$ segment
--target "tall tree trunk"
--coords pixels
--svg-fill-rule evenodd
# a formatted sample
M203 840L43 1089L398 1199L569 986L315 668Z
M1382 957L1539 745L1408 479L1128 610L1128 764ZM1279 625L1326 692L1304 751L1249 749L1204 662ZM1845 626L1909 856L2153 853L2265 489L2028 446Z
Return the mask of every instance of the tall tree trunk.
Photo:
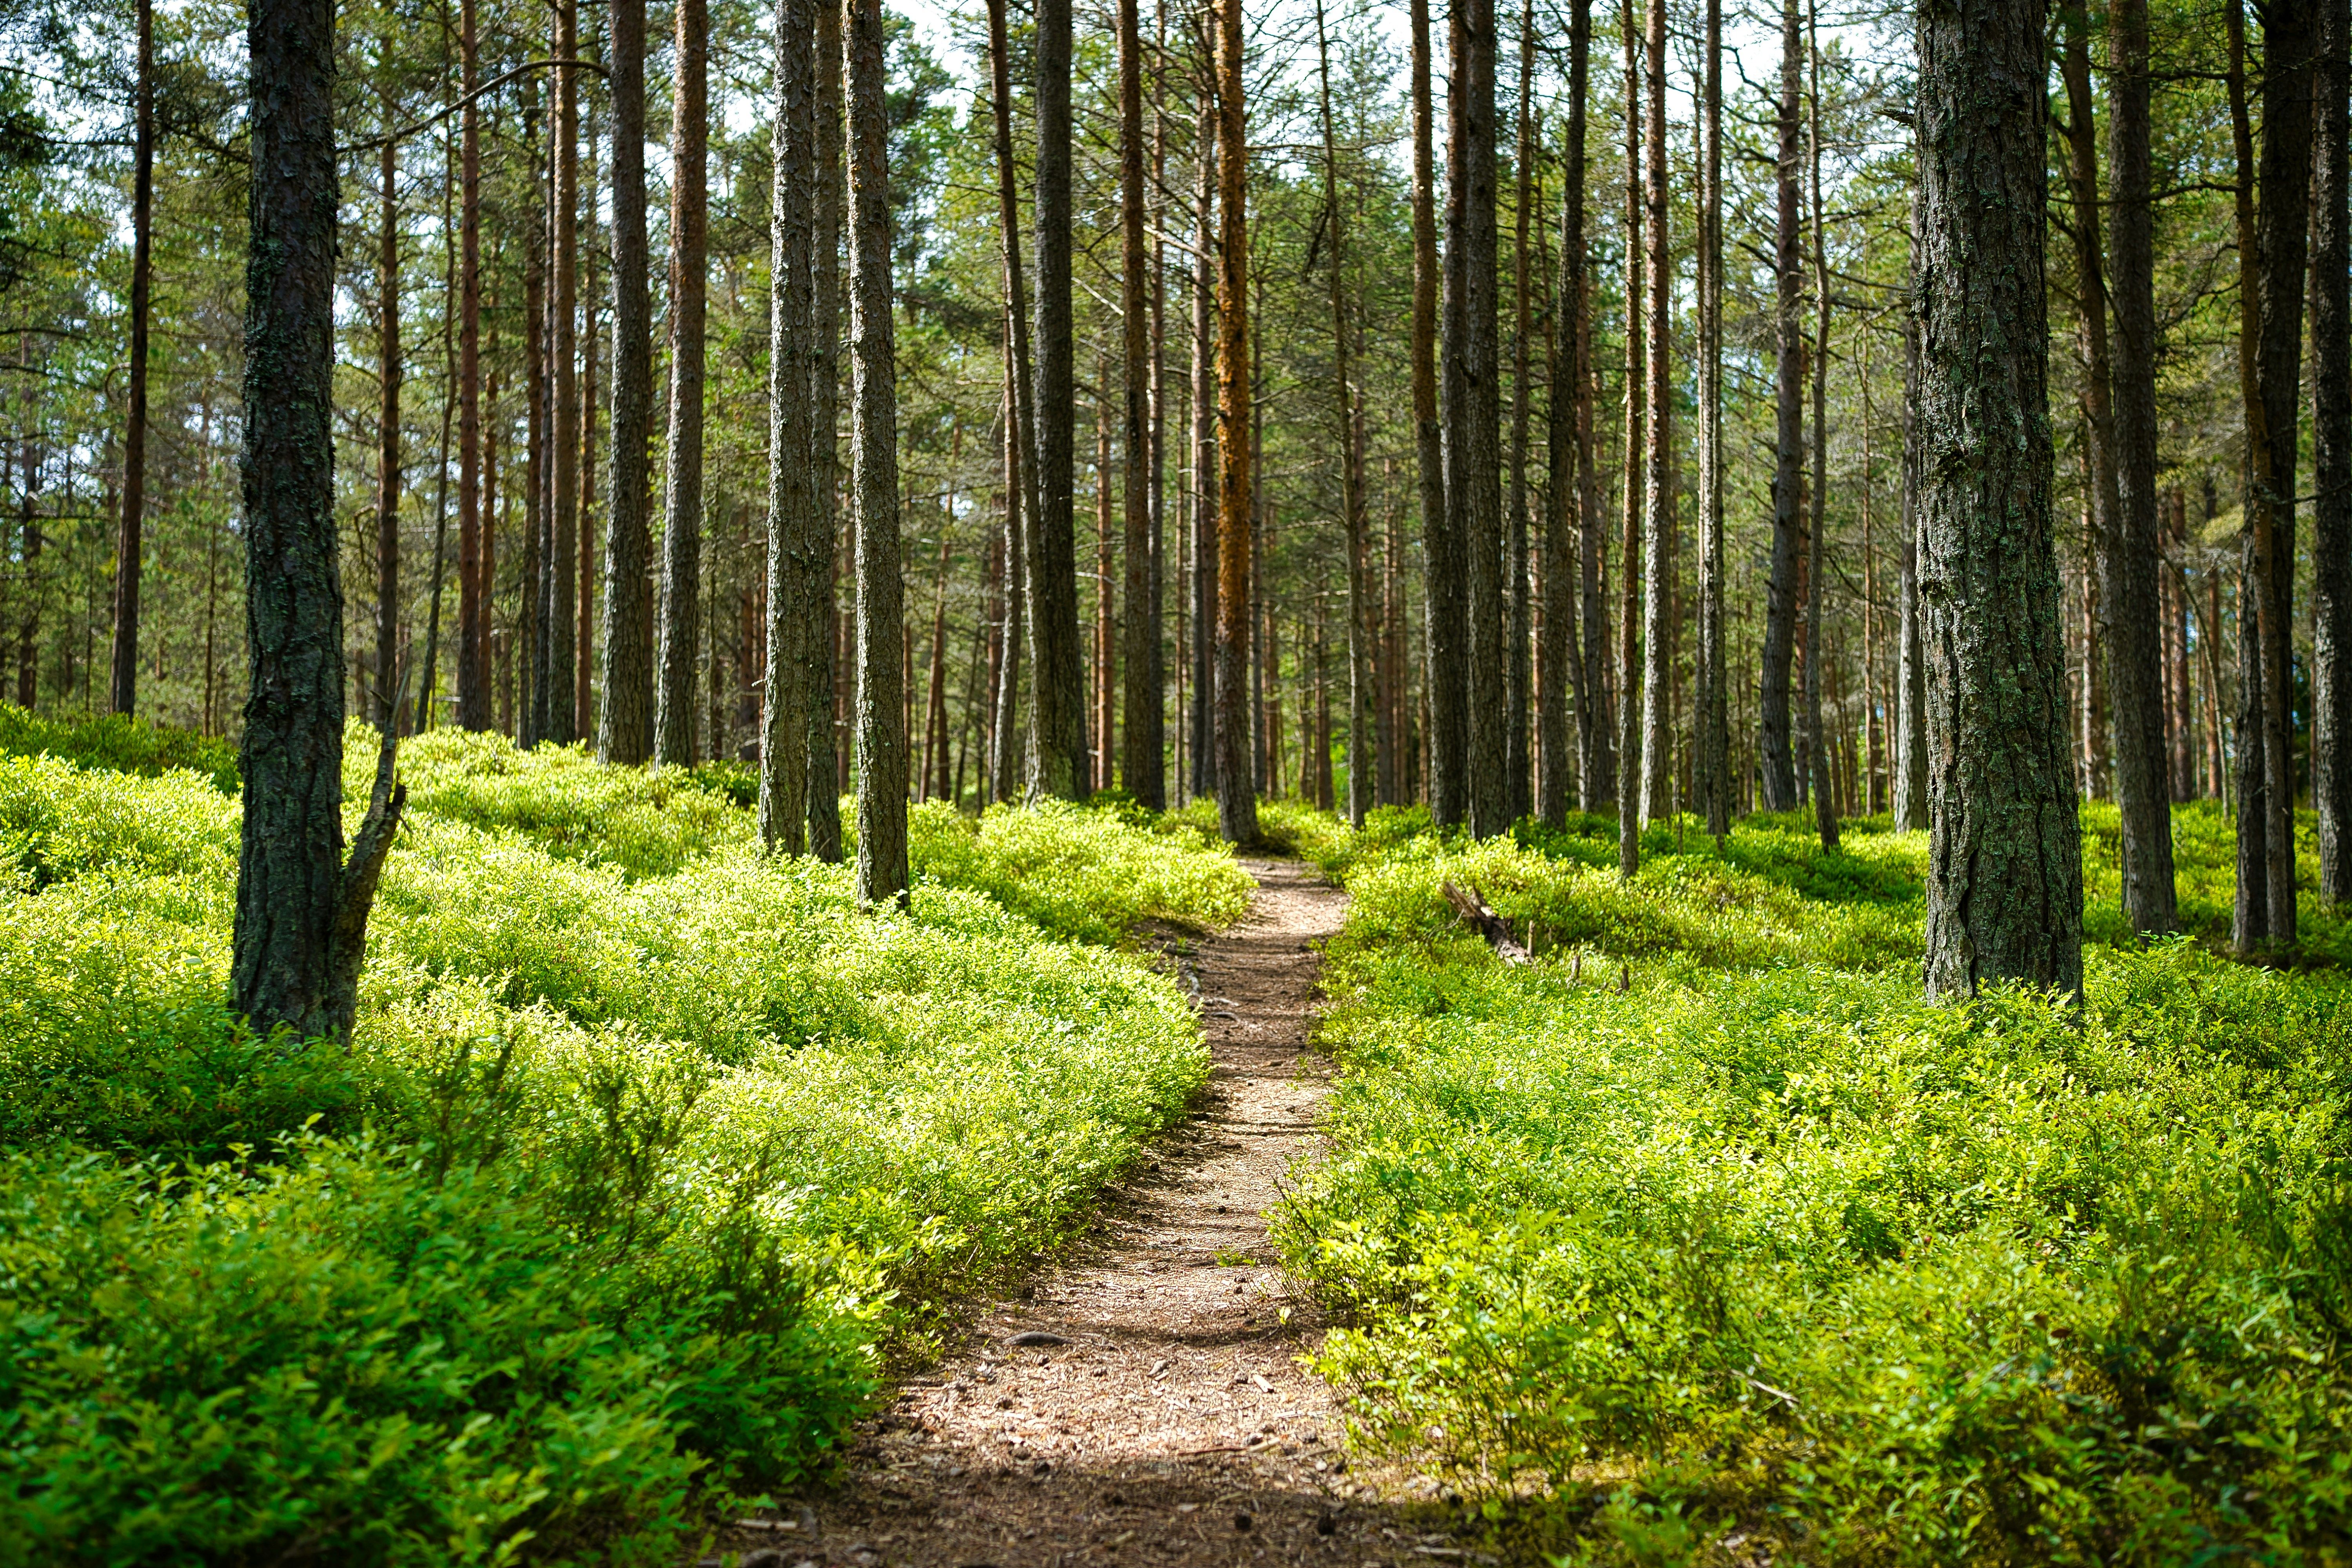
M1571 0L1570 61L1567 187L1563 201L1562 282L1567 327L1573 338L1572 384L1577 456L1576 497L1580 514L1579 574L1582 702L1579 710L1579 805L1585 812L1596 811L1616 799L1616 731L1608 671L1608 612L1603 573L1608 529L1600 488L1596 445L1598 368L1592 350L1592 281L1586 237L1588 99L1591 0Z
M1900 512L1902 531L1898 616L1897 689L1893 823L1899 831L1920 830L1928 826L1926 703L1926 658L1918 587L1918 531L1920 516L1922 429L1917 415L1922 376L1919 328L1923 309L1920 287L1921 248L1915 239L1908 262L1904 324L1905 368ZM1918 204L1915 187L1911 233L1918 235Z
M1142 53L1138 0L1118 0L1124 363L1121 500L1124 545L1124 646L1126 727L1120 770L1127 790L1139 803L1156 811L1165 805L1163 698L1160 666L1158 614L1151 530L1150 449L1152 443L1150 278L1146 244ZM1106 732L1100 742L1108 760L1110 736Z
M371 720L380 731L392 734L398 721L400 519L401 394L404 367L400 331L400 298L396 142L388 134L396 117L388 95L382 105L387 135L380 151L379 221L377 269L379 350L378 464L374 521L375 589L375 640Z
M1145 720L1158 736L1146 761L1147 770L1157 769L1154 803L1164 808L1169 795L1167 721L1168 674L1165 633L1167 535L1166 449L1170 410L1167 355L1167 266L1165 231L1169 219L1171 193L1166 182L1169 122L1167 113L1167 0L1155 0L1155 37L1153 48L1152 164L1145 198L1151 241L1150 269L1147 474L1148 584L1143 610L1149 626L1140 638L1146 671L1142 683L1150 695ZM1181 735L1184 721L1180 677L1176 705L1179 740L1175 761L1180 793L1182 771Z
M645 141L646 0L611 0L613 345L610 436L612 467L607 508L602 658L603 693L597 732L599 757L608 763L644 763L654 753L655 675L649 515L652 374Z
M1536 174L1538 152L1533 105L1535 26L1533 0L1522 0L1515 163L1513 382L1508 481L1503 522L1503 581L1506 618L1504 721L1505 820L1514 823L1532 813L1529 769L1532 685L1530 631L1528 468L1532 275L1529 264L1530 223L1537 198Z
M1441 826L1467 820L1468 693L1465 560L1460 529L1449 512L1451 489L1446 470L1445 424L1441 418L1436 349L1440 276L1436 231L1429 0L1411 0L1412 54L1413 294L1411 356L1423 536L1430 765L1425 787L1433 817Z
M2076 263L2078 322L2084 357L2081 403L2085 425L2084 458L2089 530L2085 542L2086 691L2096 694L2086 709L2085 741L2089 792L2095 799L2106 794L2109 770L2105 764L2106 702L2104 682L2110 661L2107 636L2114 609L2102 590L2119 507L2113 447L2112 368L2107 329L2107 304L2097 190L2096 147L2090 84L2086 27L2078 17L2069 19L2060 63L2068 100L2068 181Z
M574 669L578 507L581 409L576 364L578 183L578 72L558 67L554 121L550 356L552 371L549 549L542 614L548 645L544 738L566 745L577 737ZM577 0L553 0L556 59L570 60L577 55Z
M1316 15L1324 163L1324 194L1329 241L1329 300L1332 321L1336 432L1349 574L1349 738L1348 742L1349 820L1360 826L1371 804L1373 779L1370 642L1366 593L1366 520L1350 358L1350 336L1344 287L1345 243L1344 217L1339 200L1336 145L1330 91L1328 47L1323 3L1318 0Z
M1792 811L1799 801L1792 743L1790 688L1797 616L1797 582L1802 541L1803 351L1801 314L1802 279L1801 203L1801 90L1803 56L1799 0L1782 0L1782 58L1778 124L1776 251L1776 465L1772 483L1773 531L1762 654L1759 786L1764 810Z
M1014 706L1021 690L1020 669L1030 638L1028 621L1031 615L1029 531L1037 514L1036 438L1028 337L1028 309L1019 238L1021 229L1013 137L1013 104L1004 0L989 0L992 101L999 202L999 223L1006 305L1008 452L1006 457L1008 574L1007 647L999 693L997 798L1015 798L1015 758L1025 770L1029 749L1022 734L1021 714L1027 710Z
M695 702L700 644L700 584L707 267L708 0L677 0L673 113L669 339L670 373L656 712L654 729L655 761L682 766L695 761Z
M1454 0L1449 8L1448 129L1442 384L1444 428L1445 512L1460 567L1467 668L1464 681L1467 821L1474 837L1507 831L1505 627L1502 574L1499 357L1497 336L1495 98L1496 43L1493 0Z
M810 420L810 508L806 537L810 601L814 608L804 623L803 658L808 662L804 722L808 778L806 822L808 853L819 861L838 865L845 857L839 798L846 786L847 763L837 740L846 726L836 671L848 658L837 591L840 539L837 446L841 382L842 241L846 195L844 163L844 6L834 0L817 0L816 14L817 69L813 143L815 163L812 346L813 410Z
M1671 716L1675 645L1675 572L1673 561L1677 479L1672 444L1673 384L1670 378L1672 264L1669 240L1668 166L1672 153L1665 133L1665 0L1648 0L1645 17L1645 163L1643 174L1645 321L1645 489L1643 527L1643 669L1642 721L1643 771L1640 816L1645 820L1665 816L1671 808L1675 772L1675 731Z
M809 195L817 178L818 75L838 64L820 51L817 12L832 0L778 0L775 79L769 451L769 512L765 557L765 692L761 717L760 829L767 848L798 856L805 848L809 794L831 786L831 779L811 776L808 740L811 652L823 588L812 540L818 523L815 485L831 481L815 471L816 262L817 226Z
M1636 28L1633 0L1622 0L1620 14L1623 62L1624 163L1624 388L1621 564L1617 624L1617 793L1621 876L1630 879L1639 868L1641 818L1641 680L1639 622L1647 390L1643 366L1644 292L1642 273L1643 206L1641 37Z
M1036 147L1034 206L1038 237L1034 416L1035 506L1028 521L1032 683L1027 786L1031 796L1082 797L1087 790L1084 768L1087 740L1075 553L1075 343L1072 308L1072 30L1070 0L1038 0L1034 37Z
M549 485L548 439L551 424L547 267L551 254L549 202L537 200L534 205L524 266L526 466L524 483L525 532L517 628L523 652L517 729L517 744L527 751L547 738L546 679L549 648L543 614L551 518L546 502ZM539 120L535 79L525 78L521 119L531 155L535 190L551 189L551 180L539 184L548 172L535 144Z
M1242 0L1217 0L1217 72L1220 244L1216 254L1218 322L1218 598L1216 667L1218 816L1223 837L1237 845L1254 845L1259 834L1246 699L1248 647L1253 621L1252 568L1255 540L1252 462L1253 381L1249 348L1246 108Z
M459 219L458 428L459 460L458 507L459 542L457 702L458 725L470 731L487 731L492 723L489 659L492 580L484 548L484 476L480 333L482 302L480 111L475 97L480 87L477 0L460 0L459 17L462 92Z
M1696 726L1696 805L1705 815L1708 831L1719 840L1727 833L1731 808L1726 647L1725 485L1722 419L1722 352L1721 0L1706 0L1701 84L1701 179L1698 294L1701 367L1699 643L1695 697Z
M1113 577L1110 406L1107 396L1109 371L1107 357L1097 355L1096 407L1097 555L1092 577L1095 584L1095 621L1090 689L1092 700L1088 730L1093 743L1087 759L1087 788L1097 790L1113 788L1117 627Z
M1193 640L1192 789L1197 796L1215 794L1218 766L1215 640L1219 623L1216 399L1215 377L1214 197L1218 169L1216 105L1211 80L1214 68L1212 6L1201 7L1202 87L1199 92L1192 332L1192 384Z
M1816 326L1813 342L1811 465L1807 531L1810 591L1808 595L1804 700L1817 832L1823 849L1835 849L1839 842L1837 792L1832 784L1832 757L1822 715L1822 681L1829 651L1823 637L1823 614L1829 582L1825 560L1827 462L1826 395L1831 303L1821 184L1821 126L1822 62L1816 37L1818 0L1808 5L1808 52L1811 59L1811 87L1807 108Z
M145 487L152 249L152 177L155 138L152 0L138 0L132 216L133 247L130 305L130 344L121 510L116 551L110 706L113 712L131 715L136 709ZM393 150L387 142L384 156L389 166Z
M859 897L866 904L906 906L908 896L908 767L902 639L904 626L898 510L891 229L887 163L889 117L884 59L885 33L880 0L850 0L848 41L851 242L849 252L853 394L852 482L856 509L858 794L857 878Z
M348 1040L355 1016L357 975L377 876L405 797L394 782L390 737L381 755L375 791L347 864L341 826L342 607L331 456L337 173L333 135L334 9L326 0L255 0L248 12L251 150L245 336L243 491L250 676L240 749L243 802L231 970L231 1009L264 1035L282 1026L297 1037Z
M2321 897L2334 905L2352 900L2352 759L2343 752L2352 742L2352 244L2347 244L2347 50L2352 12L2344 0L2317 0L2311 316L2315 470L2312 790L2317 816Z
M2155 303L2147 13L2146 0L2111 0L2108 19L2112 67L2110 145L2113 212L2114 392L2110 427L2113 512L2101 538L2101 597L2107 615L2107 675L2121 837L2122 902L2125 915L2141 934L2168 932L2178 926L2172 847L2161 599L2158 585L2166 534L2157 484L2156 363L2158 345ZM2086 68L2078 69L2069 45L2068 86L2074 136L2087 137L2091 114ZM2076 194L2076 221L2084 243L2095 245L2096 208L2081 198L2095 195L2095 184ZM2075 106L2077 79L2084 89Z
M2011 980L2078 994L2082 981L2082 880L2077 800L2066 740L2065 659L2059 631L2059 583L2050 508L2051 455L2046 391L2044 0L1927 0L1918 18L1919 247L1917 311L1922 336L1919 570L1927 676L1930 830L1925 978L1931 999L1968 998L1986 985Z
M572 700L575 737L585 741L594 732L595 714L592 667L595 658L596 636L593 611L596 580L596 513L598 393L599 310L604 296L595 274L600 253L597 194L602 188L599 167L600 145L594 100L591 96L583 113L584 184L588 198L577 295L580 306L579 360L579 459L573 616ZM593 40L585 45L587 59L596 58Z
M1584 180L1585 96L1589 68L1591 0L1575 0L1570 20L1567 124L1563 152L1559 266L1548 374L1546 523L1538 679L1542 694L1536 809L1539 821L1551 827L1564 826L1575 778L1590 785L1597 726L1592 710L1595 687L1578 640L1578 563L1591 553L1593 535L1589 489L1591 463L1589 334L1585 327ZM1572 688L1576 698L1572 743L1568 694Z

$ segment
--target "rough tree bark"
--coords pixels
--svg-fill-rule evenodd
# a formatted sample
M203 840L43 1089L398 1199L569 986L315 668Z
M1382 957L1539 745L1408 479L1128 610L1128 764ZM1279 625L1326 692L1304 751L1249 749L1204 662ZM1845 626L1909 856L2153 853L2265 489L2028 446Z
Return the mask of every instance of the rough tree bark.
M897 440L890 207L887 177L888 105L884 66L885 32L880 0L850 0L848 30L850 246L853 489L856 500L858 789L857 880L861 902L905 908L908 898L908 763Z
M812 346L813 410L810 418L810 509L805 543L811 610L803 626L803 657L807 663L804 724L808 777L806 821L808 854L827 864L844 859L836 691L840 610L835 599L838 500L836 441L841 379L841 249L845 208L843 6L835 0L817 0L816 17L817 69L813 147L815 160Z
M576 69L558 67L554 117L550 324L548 348L552 368L549 550L543 571L542 625L546 640L545 720L541 738L566 745L576 738L574 605L577 595L577 542L581 410L576 363L579 94ZM554 0L555 58L562 61L577 58L577 0Z
M1699 642L1695 689L1697 806L1705 815L1708 831L1720 841L1728 831L1733 789L1730 776L1726 635L1725 489L1722 423L1721 0L1706 0L1701 106L1699 299L1701 370Z
M1027 789L1032 797L1079 798L1086 793L1084 672L1081 662L1075 557L1075 344L1072 309L1072 29L1070 0L1038 0L1034 37L1036 147L1034 202L1037 236L1034 491L1036 504L1028 520L1031 696Z
M1216 258L1218 291L1219 576L1216 662L1218 814L1222 836L1235 845L1254 845L1259 838L1247 699L1247 661L1252 616L1253 485L1251 429L1254 408L1249 340L1246 105L1241 0L1218 0L1217 80L1220 239Z
M607 763L638 765L654 754L655 674L649 516L652 369L645 144L646 0L608 0L611 43L613 342L610 424L611 469L606 505L605 577L601 642L603 693L597 726L597 755Z
M1124 363L1122 460L1125 728L1119 770L1127 790L1139 803L1156 811L1165 805L1164 717L1151 520L1149 454L1152 445L1150 279L1146 241L1142 53L1138 0L1118 0Z
M1827 656L1822 622L1828 583L1825 560L1827 465L1826 397L1831 304L1821 183L1821 55L1812 35L1817 24L1817 4L1810 4L1807 21L1812 83L1808 103L1808 135L1816 325L1813 342L1811 464L1807 529L1808 581L1804 697L1807 743L1817 833L1824 850L1838 847L1839 833L1832 758L1822 714L1822 682Z
M1621 565L1617 616L1617 793L1621 876L1630 879L1639 868L1641 823L1639 620L1646 387L1643 356L1643 327L1641 47L1633 0L1622 0L1620 15L1623 60L1624 163L1624 389Z
M706 302L707 294L708 0L677 0L673 115L669 339L670 374L654 760L664 765L690 765L696 755L695 702L699 662Z
M148 352L151 313L152 177L155 139L152 0L138 0L137 19L132 219L133 251L130 297L129 356L122 498L116 553L110 695L111 711L127 715L135 711L138 671L148 408ZM388 169L394 153L388 142L383 153Z
M1217 176L1215 99L1209 83L1214 66L1209 6L1200 8L1201 80L1196 129L1197 162L1194 198L1191 384L1192 448L1193 705L1192 718L1192 792L1197 795L1213 795L1217 772L1215 639L1218 618L1218 572L1215 389L1214 197Z
M493 724L489 660L491 577L485 562L483 485L484 474L480 346L481 304L481 171L478 37L476 0L461 0L459 10L462 109L460 132L458 388L459 470L458 495L459 545L457 701L458 724L468 731L485 731Z
M399 631L401 398L404 361L401 338L396 142L388 134L380 150L377 277L379 335L377 479L374 512L375 633L370 718L380 732L390 734L398 723L395 688L400 656ZM396 117L388 95L382 103L387 134Z
M1316 17L1324 160L1324 190L1329 255L1328 296L1332 321L1336 438L1341 481L1341 500L1348 563L1349 626L1347 647L1349 663L1348 817L1360 826L1371 803L1375 768L1372 759L1371 682L1366 586L1366 520L1360 451L1355 439L1356 410L1350 356L1350 335L1344 285L1345 226L1339 198L1325 15L1322 0L1317 0Z
M995 786L999 800L1015 799L1016 763L1024 767L1028 750L1021 737L1020 670L1027 643L1029 552L1026 532L1036 514L1035 462L1036 445L1028 336L1027 300L1019 237L1021 229L1013 135L1013 104L1004 0L988 0L992 112L1002 260L1006 305L1007 404L1007 646L1001 675L997 727L998 769Z
M1920 155L1917 314L1921 328L1919 581L1927 658L1930 838L1924 981L1931 999L1959 999L2005 981L2078 994L2082 984L2082 885L2077 795L2067 739L2067 692L2050 500L2052 461L2046 391L2044 0L1927 0L1919 11L1917 119Z
M2101 601L2107 616L2105 645L2115 773L2120 820L2122 901L2125 915L2141 934L2168 932L2178 925L2172 844L2159 574L2164 535L2157 486L2156 365L2158 344L2155 306L2147 0L2111 0L2108 17L2111 64L2112 298L2115 317L2110 427L2114 511L2100 542ZM2070 110L2077 137L2087 134L2090 113L2086 68L2081 104L2074 106L2077 68L2068 66ZM2081 201L2077 191L2077 223L2090 235L2097 209Z
M1759 726L1759 803L1768 811L1793 810L1799 800L1793 754L1790 689L1794 644L1799 554L1802 545L1802 337L1801 322L1802 279L1801 204L1801 89L1803 56L1799 0L1784 0L1781 19L1782 58L1778 123L1776 236L1776 465L1772 482L1773 531L1762 649Z
M1513 368L1509 465L1502 522L1505 666L1504 717L1505 822L1514 823L1532 813L1529 748L1533 677L1530 641L1528 457L1530 397L1530 335L1534 328L1529 240L1537 199L1535 177L1538 154L1533 94L1536 42L1534 0L1522 0L1515 151Z
M1440 826L1458 824L1467 819L1468 692L1465 561L1458 520L1450 514L1451 487L1446 469L1446 424L1441 417L1436 353L1440 272L1436 232L1429 9L1427 0L1412 0L1412 55L1413 295L1411 349L1420 505L1424 547L1426 694L1429 715L1427 796L1433 818Z
M1454 0L1449 8L1448 121L1442 380L1446 516L1458 564L1465 622L1465 802L1472 836L1483 838L1507 830L1504 639L1497 310L1495 110L1496 43L1493 0Z
M816 476L813 473L815 345L814 218L808 195L816 177L817 11L831 0L778 0L775 85L769 434L769 514L766 542L765 690L761 717L760 829L765 847L796 856L805 847L808 796L812 787L830 788L830 780L811 780L806 730L809 703L809 624L819 608L811 540Z
M1548 380L1547 451L1548 486L1544 558L1544 626L1538 674L1543 697L1536 812L1546 826L1562 826L1578 783L1590 796L1601 724L1594 710L1598 689L1597 650L1578 645L1580 630L1589 637L1591 607L1598 590L1597 572L1585 602L1587 626L1579 627L1580 563L1591 561L1597 547L1598 523L1593 515L1590 346L1584 247L1586 93L1589 74L1591 0L1573 0L1570 15L1567 123L1563 151L1559 271ZM1573 743L1567 697L1572 687L1576 696Z
M1669 237L1668 170L1672 152L1665 134L1665 0L1648 0L1645 16L1643 217L1645 474L1643 538L1643 557L1641 817L1644 821L1664 816L1672 807L1675 741L1671 714L1675 643L1675 575L1673 563L1677 474L1673 456L1672 416L1674 389L1670 377L1673 268Z
M2313 187L2311 333L2314 346L2313 388L2315 486L2314 504L2313 794L2317 815L2321 897L2338 905L2352 897L2352 759L2344 754L2352 741L2352 245L2347 224L2347 51L2352 42L2352 8L2343 0L2318 0Z
M243 802L231 973L231 1007L256 1029L348 1041L355 1015L357 979L376 879L398 823L405 794L394 781L393 739L386 734L369 810L346 863L341 828L342 607L332 473L332 357L338 185L333 135L334 8L329 0L255 0L248 11L251 152L245 337L243 497L247 552L247 617L250 676L240 749Z

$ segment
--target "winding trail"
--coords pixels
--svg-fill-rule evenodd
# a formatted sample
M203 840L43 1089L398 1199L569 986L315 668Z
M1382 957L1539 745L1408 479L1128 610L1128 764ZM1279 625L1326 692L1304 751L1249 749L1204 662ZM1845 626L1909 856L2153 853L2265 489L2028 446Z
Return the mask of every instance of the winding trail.
M1346 898L1296 862L1244 860L1260 887L1248 917L1179 964L1196 994L1214 1071L1192 1120L1155 1145L1145 1168L1105 1206L1090 1239L1010 1300L985 1304L932 1374L907 1381L895 1405L865 1425L842 1483L731 1531L718 1544L756 1568L1003 1568L1103 1563L1189 1568L1246 1563L1424 1564L1483 1557L1408 1521L1347 1465L1333 1391L1298 1363L1324 1330L1309 1301L1273 1266L1265 1220L1293 1163L1318 1147L1317 1121L1327 1094L1328 1065L1305 1048L1320 963L1313 944L1338 931Z

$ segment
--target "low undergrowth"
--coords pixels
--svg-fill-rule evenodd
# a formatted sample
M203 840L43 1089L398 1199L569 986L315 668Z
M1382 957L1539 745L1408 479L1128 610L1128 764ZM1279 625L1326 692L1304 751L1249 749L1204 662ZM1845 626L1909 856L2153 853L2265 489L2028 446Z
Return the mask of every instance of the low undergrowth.
M1824 856L1798 822L1742 823L1725 845L1654 826L1639 878L1619 881L1612 822L1472 847L1446 844L1397 813L1354 836L1326 823L1318 856L1344 870L1355 900L1328 970L1335 1005L1322 1035L1343 1066L1332 1120L1336 1156L1307 1176L1276 1227L1284 1256L1347 1316L1322 1364L1348 1391L1360 1439L1413 1460L1490 1508L1504 1539L1533 1555L1602 1563L2340 1563L2352 1542L2352 992L2334 971L2280 972L2236 964L2184 938L2145 949L2095 942L2081 1007L2021 993L1943 1009L1919 999L1921 836L1853 823L1843 852ZM1538 952L1533 964L1507 969L1457 922L1440 893L1444 880L1475 884ZM2185 889L2204 888L2214 839L2193 808L2182 837ZM2103 916L2097 808L2087 814L2095 932Z
M846 868L767 859L727 785L598 766L555 748L520 757L478 737L433 735L403 750L412 813L383 875L352 1049L249 1035L225 1011L238 806L205 775L133 777L39 754L0 757L0 1562L273 1561L306 1553L357 1563L674 1562L718 1506L821 1469L892 1354L917 1352L944 1303L1052 1247L1205 1078L1196 1025L1173 986L1110 946L1145 916L1209 927L1236 912L1248 879L1196 838L1076 809L994 812L977 828L919 813L911 912L860 910ZM373 747L355 731L346 796L355 818Z

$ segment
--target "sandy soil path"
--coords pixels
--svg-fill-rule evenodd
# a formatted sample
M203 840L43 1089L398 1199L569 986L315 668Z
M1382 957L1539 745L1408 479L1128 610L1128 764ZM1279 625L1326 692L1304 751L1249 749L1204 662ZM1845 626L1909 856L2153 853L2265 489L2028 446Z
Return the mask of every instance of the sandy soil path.
M1265 1221L1295 1160L1314 1151L1328 1065L1305 1048L1319 963L1314 944L1338 930L1346 898L1294 862L1244 861L1261 885L1249 917L1180 963L1197 997L1215 1069L1194 1120L1158 1145L1151 1163L1105 1209L1094 1240L1033 1281L1024 1299L992 1302L974 1314L966 1341L865 1427L843 1482L730 1533L719 1545L760 1568L1024 1568L1033 1565L1423 1564L1482 1559L1383 1500L1384 1489L1349 1470L1331 1389L1298 1364L1323 1331L1309 1304L1271 1264Z

